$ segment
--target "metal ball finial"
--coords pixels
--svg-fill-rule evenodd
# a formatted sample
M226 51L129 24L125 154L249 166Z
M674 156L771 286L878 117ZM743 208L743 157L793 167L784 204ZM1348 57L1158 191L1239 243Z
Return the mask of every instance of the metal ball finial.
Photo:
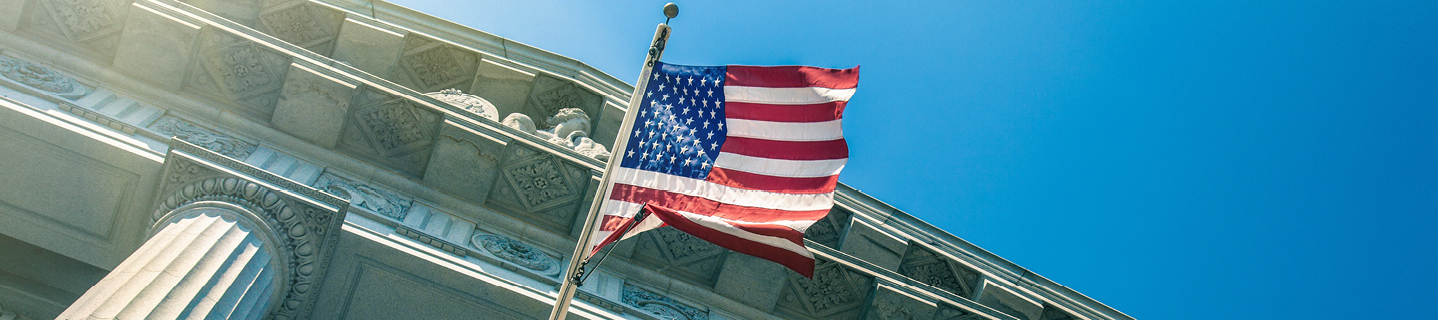
M678 13L678 6L674 3L671 2L666 4L663 9L664 14L667 18L671 19L676 17Z

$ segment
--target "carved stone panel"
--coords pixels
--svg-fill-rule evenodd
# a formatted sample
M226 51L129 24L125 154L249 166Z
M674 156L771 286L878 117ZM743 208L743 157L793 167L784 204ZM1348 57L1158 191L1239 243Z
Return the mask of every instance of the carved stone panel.
M935 314L933 320L988 320L988 318L981 315L964 311L964 310L949 306L942 306Z
M290 58L256 44L221 31L213 30L201 34L200 50L191 72L188 88L222 101L231 102L249 110L243 110L265 119L270 118L288 69Z
M147 128L163 135L174 137L232 158L238 160L246 159L256 149L257 145L231 136L215 132L184 121L172 116L166 116L155 121Z
M847 228L851 214L845 210L836 206L832 208L830 212L825 218L821 219L807 229L804 236L806 238L827 246L831 248L838 248L841 237L847 232Z
M1076 320L1073 316L1055 307L1051 306L1046 306L1044 310L1039 319L1042 320Z
M857 319L861 317L861 313L873 286L873 278L849 270L840 264L820 259L816 261L814 276L810 279L796 273L790 273L787 285L782 293L775 313L785 317L801 319Z
M194 41L199 34L201 27L149 9L133 6L121 36L122 40L117 47L112 65L115 69L128 75L149 81L169 90L179 90L183 85L187 69L191 62Z
M334 46L334 41L344 17L343 13L305 2L292 2L267 8L261 11L258 16L258 23L260 30L272 36L322 55L329 56Z
M889 270L895 270L901 262L902 257L906 250L907 241L890 234L864 220L856 219L850 223L849 229L840 246L841 251Z
M655 269L664 269L667 275L705 286L714 286L722 268L731 251L673 228L665 227L645 232L640 235L641 240L635 250L633 259L642 265L648 265Z
M66 98L75 99L87 94L89 90L68 76L42 65L23 60L0 56L0 76L29 87L37 89Z
M603 101L602 97L571 81L562 79L547 75L539 75L534 78L533 86L522 112L532 119L539 120L548 119L559 112L559 110L567 108L578 108L591 117L591 128L584 128L586 132L595 132L592 124L601 122ZM554 123L535 123L536 127L547 128L558 125Z
M442 125L434 147L430 163L427 167L423 178L424 184L475 203L485 203L500 171L499 166L509 139L505 136L483 132L483 128L467 128L446 120Z
M357 85L329 77L302 65L292 64L270 121L271 125L280 130L320 146L333 149L338 141L345 118L350 108L350 100L356 92Z
M909 246L908 251L905 256L897 271L901 274L915 280L962 297L972 297L973 291L979 283L981 277L978 273L959 264L918 245Z
M412 101L366 88L361 90L353 100L350 115L345 124L337 148L364 158L369 158L391 167L397 171L418 177L424 172L431 153L431 149L441 117L437 114L414 105Z
M550 154L516 143L510 143L506 152L493 188L485 203L494 208L533 218L531 222L558 232L567 234L580 211L586 194L590 171Z
M371 74L393 80L392 73L401 50L404 38L403 34L380 27L367 24L354 19L344 19L336 40L331 58L345 63L355 68Z
M359 183L336 175L332 173L325 173L316 180L313 187L331 194L343 199L348 199L351 205L357 206L402 222L415 204L413 198L382 188L363 183Z
M939 308L935 302L902 292L892 287L880 285L875 291L873 300L865 318L876 320L932 320Z
M665 296L631 285L626 284L622 291L622 299L625 304L649 313L661 319L690 320L709 320L708 311L690 306Z
M466 90L470 88L481 58L479 53L450 44L434 40L418 34L412 33L405 36L404 47L393 77L396 82L420 92L433 92L451 88Z
M103 37L113 35L119 31L125 18L125 1L103 0L52 0L50 1L41 1L44 5L46 10L58 25L59 30L70 40L76 42L88 42Z

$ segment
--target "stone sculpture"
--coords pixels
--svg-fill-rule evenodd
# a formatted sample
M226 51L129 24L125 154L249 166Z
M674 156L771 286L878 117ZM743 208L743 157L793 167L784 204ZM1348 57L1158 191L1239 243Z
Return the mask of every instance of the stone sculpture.
M490 120L499 121L497 108L490 102L478 96L466 94L456 89L451 88L436 92L426 93L425 95L472 112Z
M610 154L606 147L590 139L587 131L591 124L590 119L585 112L577 108L565 108L559 110L557 114L546 121L555 125L551 128L543 130L536 130L533 120L526 115L519 113L512 113L501 122L505 125L536 136L551 143L572 149L583 155L595 158L602 161L608 161Z

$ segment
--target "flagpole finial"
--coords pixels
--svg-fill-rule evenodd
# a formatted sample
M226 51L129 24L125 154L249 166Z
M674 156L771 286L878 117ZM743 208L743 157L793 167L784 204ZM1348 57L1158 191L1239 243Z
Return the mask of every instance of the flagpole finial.
M674 3L671 2L666 4L663 8L663 12L668 19L672 19L676 17L678 13L678 6Z

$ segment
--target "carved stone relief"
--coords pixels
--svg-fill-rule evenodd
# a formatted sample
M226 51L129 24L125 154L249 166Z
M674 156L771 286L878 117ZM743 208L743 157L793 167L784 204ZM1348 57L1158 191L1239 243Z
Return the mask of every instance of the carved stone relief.
M936 320L986 320L987 318L977 314L971 313L955 308L945 306L939 309L934 318Z
M316 180L313 186L317 189L327 192L341 198L349 200L351 204L364 208L399 221L403 221L414 204L413 198L401 195L391 191L371 186L366 184L356 183L330 173L325 173Z
M844 233L851 214L845 210L836 206L832 208L830 212L825 218L821 219L807 229L804 236L806 238L835 249L839 248L839 240Z
M333 47L333 41L337 35L344 17L342 13L317 6L304 2L292 2L287 4L264 9L258 16L258 22L264 32L285 41L328 57Z
M84 42L112 34L118 31L124 18L123 3L105 0L53 0L51 1L41 1L64 35L72 41L79 42Z
M589 171L560 159L550 154L512 143L506 151L504 160L500 167L500 174L487 200L490 205L538 218L533 221L555 231L568 232L588 188Z
M978 273L918 245L911 245L898 269L899 273L907 277L962 297L970 297L978 284L980 277Z
M513 113L506 117L502 123L507 126L538 137L552 144L571 149L583 155L607 162L611 154L605 146L589 138L588 128L592 128L590 119L583 110L576 108L559 109L557 114L549 118L546 122L556 124L547 129L537 130L531 118L521 113Z
M342 130L339 145L340 149L350 151L359 155L372 158L405 173L415 176L423 174L429 158L441 117L433 112L417 107L407 99L377 92L371 89L363 89L352 101L351 113Z
M266 118L271 114L284 81L290 58L245 40L234 37L222 31L211 31L202 35L200 54L191 76L189 87L223 101L230 101L258 112Z
M167 116L157 120L148 127L149 129L167 136L171 136L179 139L205 148L238 160L245 159L256 149L257 145L237 138L205 129L171 116Z
M563 109L574 108L594 117L602 116L603 98L599 95L591 92L571 81L561 79L546 75L537 75L534 80L530 95L526 102L523 113L532 119L546 119L564 121L568 119L554 119L549 117L560 113ZM582 128L585 132L591 132L596 128L592 128L592 123L597 123L602 119L590 118L590 127ZM548 123L537 124L541 127L552 127L561 123Z
M461 88L468 89L476 74L481 57L478 53L446 43L430 39L414 33L405 36L405 48L401 54L395 75L397 81L417 91L424 92L433 92L449 88Z
M457 89L450 88L436 92L426 93L425 95L457 107L467 110L484 118L495 121L499 121L497 108L490 102L478 96L463 93Z
M817 319L857 319L870 291L873 279L850 271L839 264L817 259L813 279L806 278L796 273L791 273L777 308L787 316Z
M650 265L656 269L666 269L671 276L706 286L713 286L718 279L720 270L731 251L671 227L665 227L643 233L634 258L642 264Z
M622 300L626 304L653 314L662 319L695 320L708 320L708 311L686 305L678 302L671 298L660 295L635 286L625 284L622 290Z
M77 99L89 91L70 77L55 71L45 66L27 61L0 56L0 74L9 79L34 88L72 99Z
M496 257L513 263L519 266L547 276L556 277L562 272L559 261L547 254L523 242L503 235L485 234L476 234L470 239L473 245Z

